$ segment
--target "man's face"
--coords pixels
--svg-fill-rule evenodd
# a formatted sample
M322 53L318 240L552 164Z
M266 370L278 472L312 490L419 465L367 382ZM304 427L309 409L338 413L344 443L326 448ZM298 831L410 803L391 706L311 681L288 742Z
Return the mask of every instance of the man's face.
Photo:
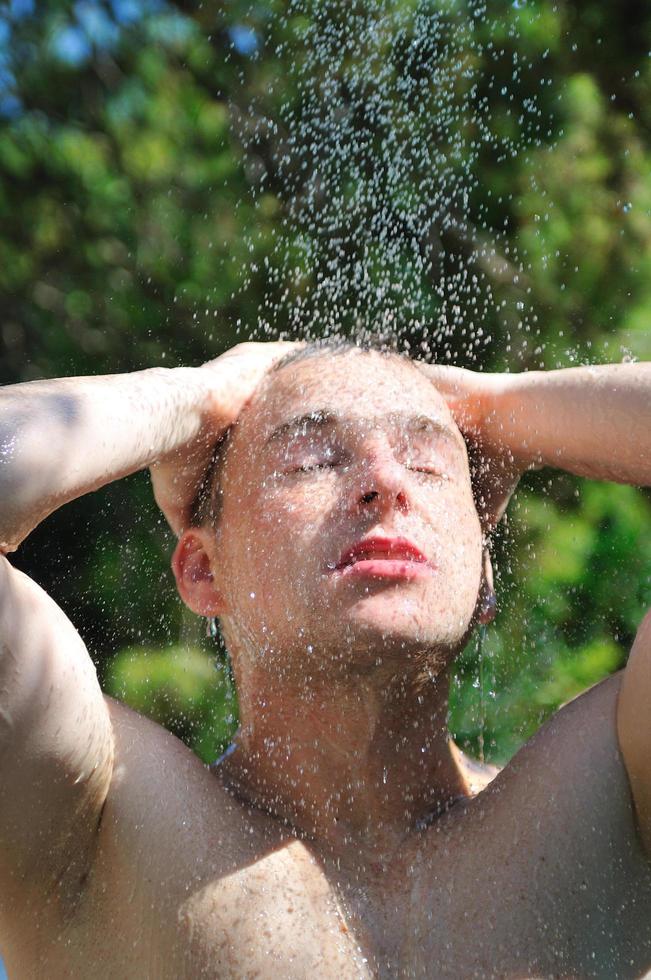
M217 531L219 574L229 606L230 636L246 637L246 648L283 663L288 670L306 671L337 662L366 672L384 658L406 656L411 652L456 650L469 629L480 585L482 544L480 525L473 501L465 444L442 398L427 379L408 364L373 353L352 352L335 356L322 355L289 365L272 375L239 420L223 468L221 514Z

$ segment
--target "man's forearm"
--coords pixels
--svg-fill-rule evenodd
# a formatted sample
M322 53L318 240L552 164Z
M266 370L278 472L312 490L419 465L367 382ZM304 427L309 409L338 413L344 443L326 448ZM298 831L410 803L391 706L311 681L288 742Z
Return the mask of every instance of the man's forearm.
M489 438L510 450L517 459L530 466L551 466L592 478L642 485L651 485L651 363L582 367L545 372L531 372L505 378L505 385L489 399L484 429Z
M10 386L0 390L0 551L12 551L45 516L67 501L162 459L197 436L201 427L203 404L208 388L198 380L199 372L193 369L157 369L116 376L62 379Z

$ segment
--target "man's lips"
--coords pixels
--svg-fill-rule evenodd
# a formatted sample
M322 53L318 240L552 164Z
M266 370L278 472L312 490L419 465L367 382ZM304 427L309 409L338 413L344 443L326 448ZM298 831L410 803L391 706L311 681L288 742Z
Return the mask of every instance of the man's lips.
M396 577L413 577L415 573L421 573L431 570L432 566L427 557L417 546L405 538L397 537L374 536L358 541L344 551L335 565L330 567L333 572L348 573L355 569L357 573Z

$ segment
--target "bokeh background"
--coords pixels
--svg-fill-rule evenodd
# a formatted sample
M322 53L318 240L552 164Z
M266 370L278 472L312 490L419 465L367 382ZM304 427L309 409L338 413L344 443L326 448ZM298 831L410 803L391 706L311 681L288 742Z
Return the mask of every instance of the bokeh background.
M244 338L379 333L422 356L483 370L519 370L651 358L651 6L629 0L528 0L477 2L211 2L147 0L11 0L0 7L0 380L5 384L59 376L124 372L160 365L198 364ZM451 727L464 748L504 762L559 704L623 665L651 593L651 495L643 489L587 482L544 470L526 477L494 544L501 612L481 644L473 641L461 659L453 691ZM173 539L153 503L148 475L143 472L73 503L43 522L12 559L52 595L82 632L106 690L161 721L210 761L226 746L238 715L223 654L176 597L169 568Z

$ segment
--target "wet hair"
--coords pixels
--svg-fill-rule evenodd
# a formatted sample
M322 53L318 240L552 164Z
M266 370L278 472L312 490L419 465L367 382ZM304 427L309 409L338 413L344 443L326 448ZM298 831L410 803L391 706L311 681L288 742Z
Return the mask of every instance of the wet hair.
M232 425L224 432L215 445L210 462L203 477L191 509L190 524L194 527L200 527L209 524L215 524L219 517L222 490L221 485L221 474L232 429Z
M273 364L270 370L270 374L277 372L289 365L317 357L327 355L333 357L354 352L366 353L373 352L387 357L400 358L403 362L413 364L408 355L399 351L396 347L388 344L381 340L376 340L357 342L341 338L334 339L323 339L310 342L289 352Z
M413 360L405 353L382 341L374 341L359 343L344 339L323 339L306 343L303 347L294 349L273 363L267 376L272 376L287 367L311 359L322 356L334 357L355 352L364 353L375 353L388 358L397 358L403 363L413 366L415 370L419 370ZM231 436L232 426L220 437L214 448L210 463L202 480L191 511L191 525L196 527L211 524L215 525L219 519L222 492L221 481L221 474Z

